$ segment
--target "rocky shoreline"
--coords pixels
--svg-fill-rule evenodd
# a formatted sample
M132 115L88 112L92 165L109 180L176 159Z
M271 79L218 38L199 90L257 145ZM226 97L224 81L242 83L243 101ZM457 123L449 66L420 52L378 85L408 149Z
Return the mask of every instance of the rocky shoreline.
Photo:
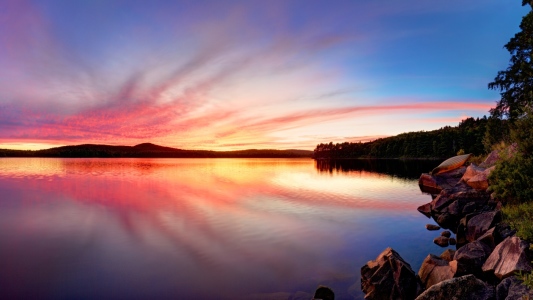
M455 244L456 250L448 249L439 255L428 254L416 274L411 267L394 249L388 247L374 260L369 262L361 268L361 286L366 299L415 299L419 300L434 299L496 299L533 299L533 290L528 290L515 275L519 271L527 272L533 270L529 243L520 239L510 227L502 221L501 203L493 199L487 190L489 184L487 179L499 157L498 152L493 151L479 167L474 164L464 166L436 175L422 174L418 182L422 190L432 195L432 201L419 207L418 211L435 221L439 226L429 224L425 227L429 230L445 229L433 241L438 245L444 247Z

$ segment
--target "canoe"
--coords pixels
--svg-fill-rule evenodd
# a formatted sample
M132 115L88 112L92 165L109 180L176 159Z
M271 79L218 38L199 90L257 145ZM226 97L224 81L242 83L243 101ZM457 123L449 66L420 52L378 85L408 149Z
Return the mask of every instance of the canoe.
M432 175L436 175L442 173L453 170L462 166L468 160L471 155L472 154L464 154L466 155L461 155L452 157L448 159L443 162L438 166L432 170L430 174Z

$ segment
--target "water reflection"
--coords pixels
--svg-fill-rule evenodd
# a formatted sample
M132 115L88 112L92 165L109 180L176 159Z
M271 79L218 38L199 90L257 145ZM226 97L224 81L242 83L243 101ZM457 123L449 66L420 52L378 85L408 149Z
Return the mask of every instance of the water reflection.
M427 172L431 170L440 163L440 161L428 160L408 160L386 159L347 159L343 160L317 160L315 163L316 168L321 172L327 172L331 173L336 172L344 172L344 173L365 171L369 172L385 174L400 178L409 179L418 179L421 173Z
M337 174L317 172L313 161L308 159L53 159L18 158L0 160L0 287L5 298L40 298L173 299L178 298L231 299L263 293L286 292L290 295L300 291L310 292L319 284L328 284L334 288L339 299L359 297L359 268L387 246L393 246L405 257L419 263L418 252L423 250L427 254L432 245L419 237L427 233L422 228L427 221L415 208L429 200L418 191L416 183L365 170Z

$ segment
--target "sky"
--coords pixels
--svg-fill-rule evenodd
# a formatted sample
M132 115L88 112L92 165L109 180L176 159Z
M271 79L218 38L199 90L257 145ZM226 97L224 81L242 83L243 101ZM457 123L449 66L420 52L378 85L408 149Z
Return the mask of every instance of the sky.
M486 89L498 72L508 67L510 55L502 46L519 30L520 19L529 11L518 1L484 0L427 1L311 0L234 0L165 1L115 0L0 0L0 148L19 149L39 149L67 145L86 144L132 145L147 142L184 149L230 150L247 149L312 149L320 142L367 141L411 131L427 131L458 124L465 117L483 117L499 99L499 92Z

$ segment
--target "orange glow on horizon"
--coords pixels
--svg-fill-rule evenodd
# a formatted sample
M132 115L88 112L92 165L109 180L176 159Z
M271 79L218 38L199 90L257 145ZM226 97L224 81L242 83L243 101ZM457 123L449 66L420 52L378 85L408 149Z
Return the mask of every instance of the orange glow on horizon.
M56 144L57 143L39 142L0 142L0 149L19 150L34 150L32 151L47 149L56 147L65 146L65 144L64 143L60 143Z
M93 144L120 145L134 145L147 142L180 149L226 151L252 149L294 149L313 150L317 144L327 142L363 142L411 131L426 130L433 130L446 125L456 126L460 120L476 111L487 111L491 106L483 103L448 102L405 103L400 105L353 106L338 108L295 109L291 111L272 111L270 115L255 116L249 111L239 111L216 108L210 109L195 117L182 119L174 119L174 113L179 107L169 103L157 108L142 104L135 104L123 111L113 107L111 116L108 108L96 109L69 117L58 123L57 116L42 116L35 114L32 118L45 118L50 125L44 125L37 128L20 128L13 132L13 136L22 135L24 139L12 138L0 140L0 149L37 150L68 145ZM431 113L453 112L457 116L431 118L425 117L407 117L405 111ZM397 118L405 118L408 130L400 131L395 125ZM28 140L27 136L36 136L36 140ZM56 139L62 134L66 138ZM438 128L428 128L428 124ZM331 136L334 131L337 135Z

